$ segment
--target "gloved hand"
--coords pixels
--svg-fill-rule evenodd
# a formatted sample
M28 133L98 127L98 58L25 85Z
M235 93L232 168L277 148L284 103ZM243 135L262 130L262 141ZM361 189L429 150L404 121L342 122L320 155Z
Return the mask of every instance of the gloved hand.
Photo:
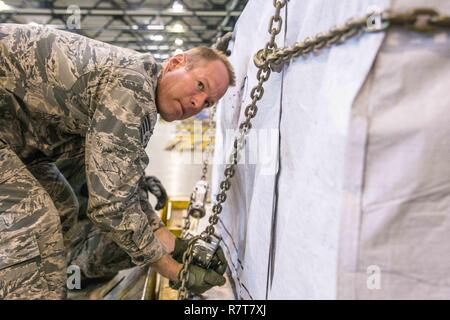
M215 286L222 286L226 282L225 278L221 275L210 269L204 269L195 265L189 265L188 270L188 280L186 284L186 288L191 292L197 295L201 294ZM181 271L180 269L177 282L170 281L169 284L172 289L178 289L181 285L181 281L180 277Z
M165 205L168 199L166 191L159 179L154 176L146 176L145 179L145 185L148 191L154 195L157 199L157 203L155 207L155 210L159 210L163 208Z
M224 274L228 266L225 256L221 247L219 247L215 253L211 261L211 269L220 275ZM183 255L187 249L189 240L185 240L180 238L176 238L175 243L175 247L172 256L177 262L182 263Z

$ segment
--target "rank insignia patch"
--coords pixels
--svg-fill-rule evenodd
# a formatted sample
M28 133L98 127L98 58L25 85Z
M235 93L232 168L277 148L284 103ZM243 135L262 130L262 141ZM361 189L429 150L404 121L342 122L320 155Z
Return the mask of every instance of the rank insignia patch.
M141 143L145 146L143 147L147 146L149 140L153 132L151 124L150 116L148 114L144 116L144 117L139 130L140 130L140 133Z

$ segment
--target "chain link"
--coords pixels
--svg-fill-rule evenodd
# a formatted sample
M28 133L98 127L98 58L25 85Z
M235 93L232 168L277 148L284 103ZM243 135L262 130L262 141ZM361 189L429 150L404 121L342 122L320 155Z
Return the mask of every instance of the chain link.
M188 291L186 286L189 280L189 273L188 269L190 264L191 264L193 259L192 250L195 243L199 238L199 236L196 236L189 240L187 249L184 253L182 258L183 262L183 266L181 270L180 269L179 277L181 281L180 287L178 290L178 300L184 300L188 298L189 296L189 291Z
M187 215L183 216L183 221L184 221L181 234L181 238L185 239L187 236L189 232L191 225L190 217L187 211L186 210L186 214Z
M202 172L201 180L207 180L207 175L209 163L209 159L212 155L214 148L214 135L210 134L209 140L208 144L206 148L206 153L204 153ZM215 128L215 121L214 119L217 107L216 103L211 109L209 116L209 122L208 120L209 128L208 130L211 130Z

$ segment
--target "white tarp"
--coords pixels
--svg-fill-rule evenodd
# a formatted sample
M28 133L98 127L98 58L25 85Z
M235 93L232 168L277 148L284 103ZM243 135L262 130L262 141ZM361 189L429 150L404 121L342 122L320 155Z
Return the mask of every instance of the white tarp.
M245 148L244 161L238 166L219 224L238 299L445 298L450 297L450 200L450 106L445 94L450 86L450 44L446 33L434 36L425 36L403 31L389 31L385 40L382 33L365 35L306 58L297 58L280 73L273 73L266 85L263 99L259 102L251 136ZM229 90L218 109L215 163L213 171L213 194L217 193L219 181L223 179L224 163L234 138L229 129L236 129L250 100L250 90L256 83L256 69L252 61L254 53L268 41L268 21L274 11L272 0L250 0L236 26L231 60L236 69L237 85ZM283 11L283 29L278 38L278 46L285 46L343 23L349 18L366 14L368 8L374 5L382 9L390 7L432 6L450 14L449 1L419 1L291 0Z

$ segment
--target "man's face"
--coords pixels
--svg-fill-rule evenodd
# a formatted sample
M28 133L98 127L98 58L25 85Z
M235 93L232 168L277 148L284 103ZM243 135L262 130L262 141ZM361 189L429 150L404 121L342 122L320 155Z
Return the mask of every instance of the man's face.
M164 120L169 121L180 120L188 118L198 113L205 107L210 107L224 95L228 87L229 81L227 70L225 66L220 60L208 62L199 62L187 69L187 62L185 54L180 54L174 56L168 60L163 69L162 75L158 82L156 93L156 101L159 113Z

